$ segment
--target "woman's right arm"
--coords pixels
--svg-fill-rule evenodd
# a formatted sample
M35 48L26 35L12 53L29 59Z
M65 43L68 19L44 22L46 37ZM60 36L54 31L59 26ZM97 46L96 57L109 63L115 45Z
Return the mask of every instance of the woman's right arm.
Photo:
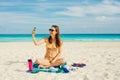
M35 31L33 29L32 33L32 37L33 43L37 46L39 46L45 42L45 38L40 40L41 41L37 41L35 37Z

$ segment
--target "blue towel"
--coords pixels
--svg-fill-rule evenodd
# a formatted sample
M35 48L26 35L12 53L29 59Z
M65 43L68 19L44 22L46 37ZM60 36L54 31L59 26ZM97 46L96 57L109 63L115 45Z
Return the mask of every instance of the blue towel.
M69 73L69 71L66 67L67 63L65 63L59 66L56 66L48 68L38 68L39 65L36 63L34 63L33 66L33 71L26 70L28 71L26 72L33 73L44 72L57 73Z

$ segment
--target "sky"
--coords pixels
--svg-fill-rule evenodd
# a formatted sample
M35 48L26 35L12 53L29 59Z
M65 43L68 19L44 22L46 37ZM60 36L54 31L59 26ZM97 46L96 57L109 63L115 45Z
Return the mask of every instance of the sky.
M31 34L32 29L35 27L37 27L37 34L45 34L49 33L48 29L52 26L50 25L58 25L60 29L60 33L63 34L120 34L120 0L0 0L0 34Z

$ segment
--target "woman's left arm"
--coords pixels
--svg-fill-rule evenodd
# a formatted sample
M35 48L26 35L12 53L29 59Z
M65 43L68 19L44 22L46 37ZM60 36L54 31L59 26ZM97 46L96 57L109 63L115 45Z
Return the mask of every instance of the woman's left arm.
M51 63L55 62L61 55L62 53L62 49L61 48L63 47L61 47L63 43L61 40L61 45L58 49L58 53L52 61Z

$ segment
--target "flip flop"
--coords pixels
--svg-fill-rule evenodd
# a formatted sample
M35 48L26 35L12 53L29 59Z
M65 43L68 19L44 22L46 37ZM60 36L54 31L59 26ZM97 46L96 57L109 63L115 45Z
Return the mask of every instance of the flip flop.
M83 63L82 63L73 63L72 66L75 67L83 67L87 65Z

